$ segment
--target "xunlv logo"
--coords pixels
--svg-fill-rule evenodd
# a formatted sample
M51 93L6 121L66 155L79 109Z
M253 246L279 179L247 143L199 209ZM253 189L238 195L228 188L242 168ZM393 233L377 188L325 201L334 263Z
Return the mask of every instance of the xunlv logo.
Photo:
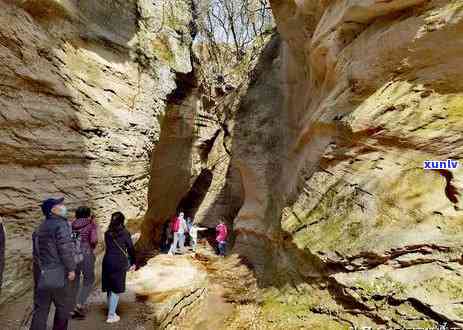
M423 162L423 166L425 170L428 169L448 169L450 170L455 169L459 166L459 162L449 159L445 161L438 161L428 160Z

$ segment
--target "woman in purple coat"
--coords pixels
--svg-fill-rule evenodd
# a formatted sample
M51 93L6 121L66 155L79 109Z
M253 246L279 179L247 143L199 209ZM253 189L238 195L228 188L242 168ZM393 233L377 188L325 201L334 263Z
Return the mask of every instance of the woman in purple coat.
M126 274L128 270L132 271L135 270L135 254L133 245L130 234L124 226L125 217L121 212L117 212L112 215L110 224L105 234L105 240L106 248L103 260L102 279L102 288L103 292L107 292L108 302L108 314L107 323L119 322L120 318L116 313L117 306L119 298L119 294L125 292Z
M72 228L74 236L80 241L80 248L82 255L82 260L78 263L76 271L75 291L76 307L72 315L75 318L81 319L85 318L86 309L85 308L86 302L93 288L95 280L95 257L94 250L98 244L97 225L93 216L92 218L90 207L79 207L76 211L76 219L72 223ZM82 288L80 284L81 278L83 283Z

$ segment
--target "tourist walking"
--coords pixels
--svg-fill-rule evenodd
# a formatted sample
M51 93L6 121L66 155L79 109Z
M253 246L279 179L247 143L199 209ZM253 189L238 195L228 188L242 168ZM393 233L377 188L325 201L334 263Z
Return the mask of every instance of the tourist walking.
M226 243L228 235L228 231L226 226L223 220L221 220L219 224L216 227L216 240L218 244L218 253L221 257L225 256L226 248Z
M186 220L186 227L187 229L185 235L185 245L190 246L192 246L192 239L190 234L190 230L191 230L193 223L193 219L192 221L191 217L187 217Z
M181 253L183 253L185 250L185 236L188 231L188 228L185 217L183 212L182 211L179 215L179 226L178 231L179 239L178 237L179 244L179 248Z
M193 252L196 252L197 241L198 235L198 231L203 231L208 229L209 228L201 227L200 227L196 224L192 224L191 229L190 227L189 233L191 240L191 244Z
M33 234L33 243L34 303L31 327L31 330L47 330L47 321L51 303L55 304L55 312L53 324L53 330L63 330L67 329L70 316L70 310L72 307L72 289L70 284L75 278L75 272L76 266L74 244L72 240L70 226L66 218L67 210L64 204L64 198L58 199L47 199L42 204L42 209L45 219Z
M126 272L135 270L135 254L133 245L130 234L124 225L125 217L121 212L115 212L111 217L110 224L105 234L105 244L106 248L103 260L102 275L102 291L107 292L108 312L107 323L119 322L120 318L116 312L119 299L119 294L125 292L126 278Z
M86 302L93 288L95 280L95 262L96 258L94 252L98 242L97 226L94 217L92 217L90 208L82 206L77 209L75 214L76 218L72 223L72 229L74 234L79 242L80 248L82 255L82 261L77 264L74 296L75 300L75 308L72 315L73 318L81 319L85 318L86 311Z
M187 232L187 227L186 222L184 218L184 213L180 212L179 216L173 218L171 223L171 227L173 234L173 242L169 251L169 255L174 255L177 251L179 245L179 248L180 252L184 252L185 234L186 230Z
M188 232L189 232L193 225L193 221L191 217L187 217L186 222Z
M179 237L178 231L179 227L179 219L177 216L173 216L170 223L170 230L172 234L173 238L168 254L170 255L174 255L177 249L177 248Z

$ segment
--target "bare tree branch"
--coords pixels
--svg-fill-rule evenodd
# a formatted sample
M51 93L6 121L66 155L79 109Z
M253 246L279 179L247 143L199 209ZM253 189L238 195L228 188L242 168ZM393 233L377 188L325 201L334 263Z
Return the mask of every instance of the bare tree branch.
M262 45L264 39L263 35L274 26L273 18L270 7L267 0L194 0L198 2L197 8L199 8L199 32L198 42L204 47L205 54L210 57L207 60L209 65L205 66L204 69L221 77L226 77L230 70L239 65L242 67L242 61L246 58L248 59L261 49L256 44Z

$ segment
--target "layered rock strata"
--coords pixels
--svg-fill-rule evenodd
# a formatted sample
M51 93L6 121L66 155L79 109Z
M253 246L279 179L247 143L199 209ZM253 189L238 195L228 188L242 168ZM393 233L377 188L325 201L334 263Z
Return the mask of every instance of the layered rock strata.
M432 325L439 321L461 328L463 287L461 259L463 236L462 209L463 169L424 170L425 160L461 160L462 150L463 77L461 71L463 48L463 5L461 1L275 1L270 1L282 40L281 46L270 45L252 84L239 109L233 137L232 161L240 170L244 188L244 204L235 221L237 236L236 250L252 259L263 275L274 272L268 279L281 284L321 281L351 315L366 314L366 323L406 327Z
M233 90L218 101L204 100L201 90L205 87L200 81L201 77L194 71L191 75L183 76L178 88L178 93L173 93L168 101L169 105L162 126L160 140L153 154L151 165L151 177L149 185L148 209L141 228L142 235L138 247L141 253L153 251L159 244L163 224L176 214L183 212L197 223L212 228L222 219L231 224L242 204L242 190L239 172L230 167L231 156L230 151L231 138L230 133L233 114L240 99L237 94L246 89Z
M4 220L8 232L6 266L1 302L29 288L31 263L31 233L41 219L40 201L50 196L64 196L71 211L79 205L88 204L95 211L99 223L104 227L111 213L119 209L130 219L142 217L146 209L146 199L149 176L149 160L160 131L159 116L165 112L165 98L176 88L176 73L186 74L192 70L190 55L192 10L190 0L149 1L80 1L30 0L24 1L0 1L0 142L1 160L0 215Z

